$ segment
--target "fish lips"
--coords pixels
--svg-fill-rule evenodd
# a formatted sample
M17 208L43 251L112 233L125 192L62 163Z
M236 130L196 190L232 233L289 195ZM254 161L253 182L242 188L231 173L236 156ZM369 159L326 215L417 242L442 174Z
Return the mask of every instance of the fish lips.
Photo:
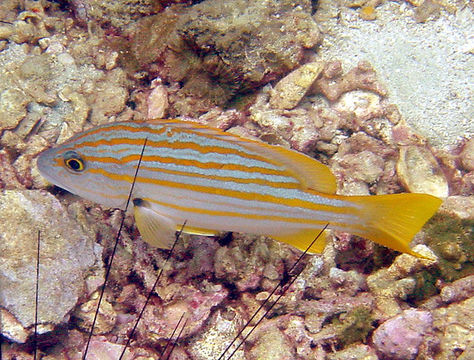
M68 177L64 175L65 169L61 168L59 172L56 168L55 170L56 159L58 154L56 148L52 148L44 151L38 156L37 161L37 166L40 173L48 182L52 184L62 188L74 194L74 192L67 184L67 179Z

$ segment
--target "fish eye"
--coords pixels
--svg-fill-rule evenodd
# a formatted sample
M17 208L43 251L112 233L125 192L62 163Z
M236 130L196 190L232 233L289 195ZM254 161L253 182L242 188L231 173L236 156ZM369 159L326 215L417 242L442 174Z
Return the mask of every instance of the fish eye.
M79 154L73 151L69 151L64 154L64 163L68 169L69 169L76 173L81 172L85 169L85 164L83 160Z

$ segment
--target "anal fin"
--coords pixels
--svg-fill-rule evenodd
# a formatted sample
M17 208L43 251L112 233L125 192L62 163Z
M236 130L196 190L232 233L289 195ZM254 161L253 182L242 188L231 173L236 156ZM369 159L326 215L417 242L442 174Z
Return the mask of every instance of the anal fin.
M185 233L194 235L211 236L215 236L221 232L209 229L202 228L190 226L185 225L182 231ZM177 225L176 227L176 231L180 231L182 227L182 225Z
M287 234L280 234L268 235L271 237L279 241L286 243L295 247L303 251L305 251L314 239L315 239L319 232L318 230L306 229L302 230L297 230L294 232ZM326 231L324 231L308 251L308 253L322 253L326 245L327 237Z
M137 198L133 200L135 221L141 235L144 240L151 245L159 248L170 249L175 239L176 224L168 218L160 214L153 210L148 202L141 199Z

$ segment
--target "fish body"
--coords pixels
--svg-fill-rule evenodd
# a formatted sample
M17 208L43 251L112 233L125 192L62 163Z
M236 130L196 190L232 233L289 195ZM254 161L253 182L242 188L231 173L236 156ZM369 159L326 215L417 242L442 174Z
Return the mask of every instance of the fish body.
M304 249L321 228L328 223L330 228L355 234L375 241L396 250L414 254L408 245L411 239L435 212L441 203L441 199L425 194L401 194L370 196L336 196L336 181L329 168L314 159L300 153L280 147L246 139L195 123L173 120L148 120L141 121L112 123L88 130L71 138L63 144L42 153L38 159L38 169L47 180L73 193L106 206L124 209L140 158L143 149L143 153L132 196L135 216L139 230L145 240L159 247L169 247L174 231L186 221L185 232L210 235L220 231L235 231L266 235ZM322 249L316 245L311 251L317 252Z

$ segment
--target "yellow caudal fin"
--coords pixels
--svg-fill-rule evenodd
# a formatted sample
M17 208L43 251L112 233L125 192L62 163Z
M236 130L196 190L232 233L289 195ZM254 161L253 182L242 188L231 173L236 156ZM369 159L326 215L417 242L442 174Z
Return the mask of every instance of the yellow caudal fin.
M319 234L320 230L308 230L297 230L291 233L282 235L283 234L274 234L268 236L277 240L291 245L303 251L305 251L311 243ZM326 245L326 231L324 231L308 251L308 253L322 253Z
M411 250L409 245L415 234L419 232L423 225L434 215L441 204L442 200L436 197L425 194L406 193L404 194L398 194L371 196L358 196L350 197L351 201L363 206L363 208L358 215L365 221L364 228L366 229L359 232L353 231L357 234L392 249L419 257L425 257Z

